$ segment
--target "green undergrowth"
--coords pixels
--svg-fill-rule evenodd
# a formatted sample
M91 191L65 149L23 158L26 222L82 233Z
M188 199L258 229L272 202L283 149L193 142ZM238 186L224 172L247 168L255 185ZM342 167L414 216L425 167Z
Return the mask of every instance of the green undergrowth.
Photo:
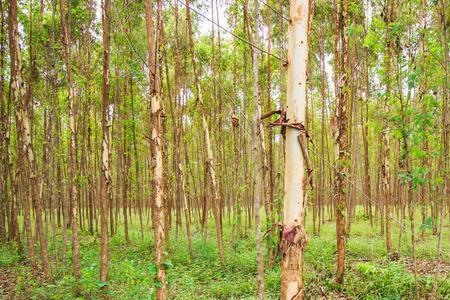
M55 252L58 257L58 264L53 263L53 281L45 283L37 270L33 270L17 253L16 249L11 245L0 246L0 268L9 281L9 294L12 299L102 299L102 293L106 291L110 299L154 299L156 289L159 283L154 280L156 269L152 261L153 247L150 227L145 227L144 241L140 239L139 226L136 220L130 227L131 243L126 243L120 230L109 242L109 279L107 283L98 280L99 268L99 239L81 230L81 272L82 278L78 286L71 273L71 244L68 240L65 269L61 262L61 236L57 235L56 252L53 237L49 241L49 252L54 260ZM308 299L321 299L324 295L329 299L415 299L414 278L411 268L411 245L409 231L404 232L401 247L401 258L397 261L391 261L386 258L385 239L380 235L378 226L371 227L368 221L363 218L356 218L351 228L350 237L346 244L347 250L346 256L347 266L345 284L341 287L334 282L336 246L334 222L324 222L317 237L310 234L305 255L305 291ZM205 239L199 228L193 227L193 247L195 256L190 258L184 232L180 229L178 238L172 234L167 249L167 258L165 262L170 299L256 299L256 244L253 229L247 229L240 239L233 238L232 225L224 220L225 259L221 262L218 258L215 236L214 225L210 224ZM426 299L432 290L437 244L437 238L431 235L431 231L426 231L424 240L418 240L416 250L419 263L427 271L419 272L419 291L421 299ZM280 280L280 269L278 261L272 269L266 269L265 281L266 299L278 299ZM438 291L440 299L450 299L450 279L442 274ZM449 256L448 227L444 235L444 260L448 269ZM394 248L398 247L398 235L397 226L393 225L392 235ZM312 233L311 224L307 223L307 232Z

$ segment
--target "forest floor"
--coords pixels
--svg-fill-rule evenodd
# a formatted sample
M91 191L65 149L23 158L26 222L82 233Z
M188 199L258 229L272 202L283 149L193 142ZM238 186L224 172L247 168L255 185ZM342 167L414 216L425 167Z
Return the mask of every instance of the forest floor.
M305 287L307 299L414 299L414 279L411 255L411 238L407 230L403 235L400 259L394 261L387 259L384 238L379 235L379 226L372 227L364 216L357 214L351 228L350 238L347 243L346 259L347 263L345 283L343 287L336 285L334 280L335 268L335 222L326 222L321 227L320 236L312 236L311 223L306 224L310 235L305 256ZM216 248L213 223L209 227L207 240L204 240L199 228L193 227L193 245L195 257L190 259L184 232L180 230L178 240L173 234L167 250L169 256L166 262L168 285L170 299L256 299L256 258L254 231L248 229L241 239L232 240L232 227L225 218L225 258L222 263L218 258ZM85 231L81 231L81 292L75 296L75 280L70 274L71 246L68 240L66 269L61 267L61 257L57 266L54 263L54 281L44 282L40 273L21 260L11 245L0 247L0 295L5 299L100 299L100 288L106 284L98 280L99 268L99 240ZM109 241L109 272L108 292L111 299L152 299L157 285L153 280L155 269L152 259L151 229L145 225L145 239L141 241L137 217L130 227L131 244L126 243L121 230ZM418 238L416 247L419 277L420 299L427 299L432 288L434 272L436 268L437 238L426 228L423 240ZM450 299L450 243L449 228L445 227L443 259L441 266L439 293L439 299ZM273 269L266 269L265 283L267 299L278 299L280 271L278 263ZM393 222L393 247L398 250L398 225ZM54 239L49 241L50 253L54 255ZM61 245L57 244L58 255L61 255ZM418 219L416 226L418 232L421 224ZM58 236L58 244L62 239Z

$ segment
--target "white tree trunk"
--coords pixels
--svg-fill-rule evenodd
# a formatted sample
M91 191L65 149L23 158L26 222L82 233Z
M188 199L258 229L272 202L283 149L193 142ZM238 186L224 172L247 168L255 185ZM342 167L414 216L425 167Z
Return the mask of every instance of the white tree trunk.
M296 128L286 127L285 153L286 157L285 170L284 213L284 225L282 247L283 253L281 287L281 299L303 299L304 295L303 284L303 254L306 242L306 237L304 226L306 195L304 188L304 164L302 152L298 137L302 132ZM289 41L288 64L287 111L286 117L289 123L303 123L305 119L306 99L306 76L308 53L308 38L309 0L291 0L290 7Z

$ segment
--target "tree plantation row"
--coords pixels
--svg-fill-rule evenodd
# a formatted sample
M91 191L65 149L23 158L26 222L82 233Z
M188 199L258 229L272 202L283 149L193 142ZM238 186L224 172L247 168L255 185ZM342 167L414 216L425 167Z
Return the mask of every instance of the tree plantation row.
M10 299L450 299L450 269L449 46L450 4L448 0L207 0L0 0L0 296Z

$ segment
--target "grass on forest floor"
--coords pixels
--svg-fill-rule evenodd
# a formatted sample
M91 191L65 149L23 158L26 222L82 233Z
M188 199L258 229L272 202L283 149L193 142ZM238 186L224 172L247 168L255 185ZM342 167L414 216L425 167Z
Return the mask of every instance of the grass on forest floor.
M81 231L81 294L74 296L75 280L70 274L71 246L69 240L66 269L60 264L52 266L54 279L51 283L46 283L41 280L39 272L31 269L29 265L21 261L12 245L0 247L0 295L7 299L101 299L100 288L107 283L110 299L153 299L157 283L153 280L156 269L152 261L153 252L150 227L146 226L144 241L140 237L137 217L130 227L131 244L124 242L122 228L109 242L109 282L105 283L98 280L99 268L99 239ZM344 287L339 286L334 282L336 245L334 222L325 222L318 237L310 235L305 255L305 291L308 299L414 299L414 280L411 263L411 239L407 222L401 245L402 258L398 261L387 261L384 238L379 235L379 226L371 227L364 216L357 214L351 228L351 234L347 244L347 267ZM170 299L256 299L256 258L254 230L248 228L242 239L232 240L232 226L224 219L225 258L223 262L219 261L216 248L213 221L209 226L208 235L206 241L197 227L193 227L193 245L195 257L190 259L183 230L177 240L173 233L167 251L167 276ZM432 289L437 249L437 238L427 229L424 240L417 241L417 253L421 299L425 299ZM440 299L450 299L450 285L449 272L450 254L449 231L447 226L444 235L444 267L439 286ZM273 269L267 269L265 278L267 299L278 299L279 289L280 268L277 264ZM398 224L393 222L392 236L394 248L398 246ZM58 254L61 255L61 235L56 238ZM49 239L50 253L54 255L53 239ZM307 232L312 233L311 225L308 221ZM421 222L416 222L417 233Z

